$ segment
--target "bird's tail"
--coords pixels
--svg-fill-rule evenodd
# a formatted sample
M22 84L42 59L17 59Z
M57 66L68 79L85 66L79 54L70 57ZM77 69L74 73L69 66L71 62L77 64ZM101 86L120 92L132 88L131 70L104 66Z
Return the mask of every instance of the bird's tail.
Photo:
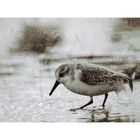
M133 91L133 80L135 79L135 75L137 67L137 65L133 68L132 68L131 72L128 74L129 78L129 86L131 90L132 93Z

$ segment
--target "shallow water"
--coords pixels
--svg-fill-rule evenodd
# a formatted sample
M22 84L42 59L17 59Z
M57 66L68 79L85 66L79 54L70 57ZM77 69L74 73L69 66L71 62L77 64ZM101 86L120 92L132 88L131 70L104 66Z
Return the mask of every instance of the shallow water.
M109 93L109 96L104 109L101 105L105 96L94 97L94 104L93 104L82 110L70 111L70 109L76 108L88 102L90 98L75 94L66 89L62 84L55 91L51 97L48 95L55 81L54 71L59 64L71 62L89 62L103 65L120 71L123 68L133 67L135 64L139 64L139 51L139 38L140 32L137 28L133 31L114 32L114 26L118 19L65 19L59 20L54 18L54 22L58 21L58 23L64 30L64 43L59 46L55 47L50 50L50 54L41 55L21 54L17 53L13 54L7 54L10 49L16 47L16 40L19 39L21 32L20 32L23 22L27 23L31 20L34 24L36 21L39 25L44 20L43 25L50 23L48 19L36 19L35 21L32 19L1 19L0 26L1 33L0 60L0 121L3 122L140 122L140 89L140 82L134 80L134 90L133 94L130 94L130 89L127 84L126 93L122 93L118 95L113 92ZM114 38L117 33L122 38L114 43L111 41L114 34ZM140 78L140 70L138 75L136 75L137 79ZM129 59L129 63L126 63L127 59ZM93 55L99 55L96 57Z
M45 65L40 63L40 59L38 56L28 55L7 55L5 58L1 59L0 64L0 122L22 122L20 121L28 122L136 122L140 121L140 109L139 111L140 103L140 95L139 91L140 83L138 82L134 82L134 94L129 94L130 90L127 85L127 94L121 93L123 94L118 95L114 93L110 93L104 110L101 105L105 96L101 95L103 96L94 97L94 104L89 106L82 110L70 111L70 109L76 108L88 102L89 98L87 97L78 95L73 93L68 90L62 85L57 88L51 97L48 95L55 81L54 72L58 65L65 62L65 60L63 61L50 63L49 65ZM71 61L70 59L66 62Z

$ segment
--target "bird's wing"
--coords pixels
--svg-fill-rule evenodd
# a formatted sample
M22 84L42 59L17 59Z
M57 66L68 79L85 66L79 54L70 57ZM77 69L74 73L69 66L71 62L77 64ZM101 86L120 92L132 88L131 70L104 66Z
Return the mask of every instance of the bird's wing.
M79 76L80 76L79 78L81 81L86 83L90 85L97 85L106 84L113 83L118 81L123 82L128 82L128 78L130 78L126 75L121 73L116 73L107 69L104 68L104 67L96 65L91 65L93 64L89 65L77 64L76 69L79 69L80 70L79 74L80 72Z

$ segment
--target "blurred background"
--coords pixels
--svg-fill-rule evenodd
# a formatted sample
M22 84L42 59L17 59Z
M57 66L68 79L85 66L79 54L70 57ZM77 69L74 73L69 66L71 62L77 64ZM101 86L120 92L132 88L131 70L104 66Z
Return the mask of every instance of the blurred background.
M140 75L139 67L140 53L140 19L138 18L1 18L0 21L0 122L10 122L8 121L16 122L20 121L21 122L71 122L108 122L112 121L117 122L134 122L140 121L140 113L139 109L140 105L139 81ZM134 82L134 93L130 95L130 94L118 96L115 94L110 94L108 99L106 108L105 110L101 108L101 104L104 97L105 96L95 97L94 104L94 110L92 105L86 109L73 112L68 109L80 106L88 101L87 97L76 95L69 91L63 86L58 87L52 97L47 96L55 81L54 70L61 64L71 62L88 62L106 66L115 70L129 74L134 66L138 65L136 73L136 79ZM127 86L127 92L130 92Z

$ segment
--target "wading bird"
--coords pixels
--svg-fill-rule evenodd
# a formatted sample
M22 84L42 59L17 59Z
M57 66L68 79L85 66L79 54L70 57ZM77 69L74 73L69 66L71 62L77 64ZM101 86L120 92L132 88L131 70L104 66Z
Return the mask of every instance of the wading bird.
M106 101L108 97L108 93L113 92L111 91L119 92L125 88L124 84L128 83L130 87L131 91L133 91L133 81L136 67L134 68L132 72L129 76L126 74L114 71L106 68L102 66L88 63L86 64L78 63L80 64L65 64L61 65L56 69L55 73L56 81L49 95L51 95L59 84L63 84L66 88L75 93L82 95L88 96L90 97L90 101L86 104L80 107L79 109L82 109L87 106L93 103L93 97L96 96L104 94L105 96L104 100L102 104L103 108L105 105Z

